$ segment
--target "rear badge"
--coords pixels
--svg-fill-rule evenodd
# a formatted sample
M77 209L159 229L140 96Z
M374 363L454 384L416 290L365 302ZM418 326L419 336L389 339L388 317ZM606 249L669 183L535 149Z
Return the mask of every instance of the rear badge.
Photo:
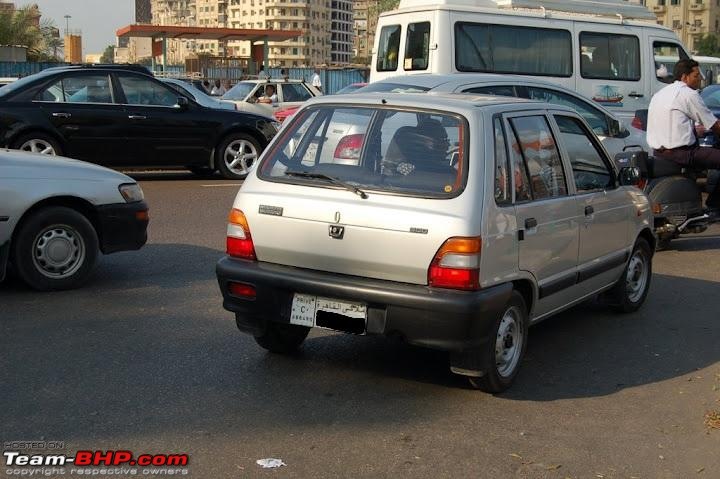
M260 205L259 208L259 213L261 214L277 216L282 216L283 214L283 209L284 208L280 207L265 205Z
M344 226L333 225L329 225L329 236L335 239L343 239L345 229Z

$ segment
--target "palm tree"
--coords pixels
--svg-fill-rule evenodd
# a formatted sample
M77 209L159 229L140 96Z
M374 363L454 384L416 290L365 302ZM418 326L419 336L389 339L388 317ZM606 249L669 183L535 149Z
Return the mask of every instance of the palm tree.
M34 6L25 6L12 12L0 13L0 46L15 46L27 48L28 61L47 60L56 57L55 53L63 42L53 35L54 29L52 21L44 20L40 26L37 21L38 11Z

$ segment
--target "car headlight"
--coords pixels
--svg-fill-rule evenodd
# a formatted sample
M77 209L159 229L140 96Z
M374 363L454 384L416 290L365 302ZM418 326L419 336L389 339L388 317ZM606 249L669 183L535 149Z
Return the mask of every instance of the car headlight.
M118 187L121 194L128 203L136 202L144 200L144 194L140 186L136 183L132 183L128 184L122 184Z

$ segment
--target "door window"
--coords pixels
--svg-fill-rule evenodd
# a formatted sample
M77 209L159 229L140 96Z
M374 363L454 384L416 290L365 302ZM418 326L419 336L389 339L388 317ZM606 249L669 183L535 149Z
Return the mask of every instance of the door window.
M580 193L602 190L614 187L614 177L610 168L604 158L603 154L592 139L592 134L585 129L581 121L576 118L560 115L554 115L560 131L560 136L569 156L573 171L574 178L577 190Z
M382 27L380 35L379 46L377 57L376 71L396 71L398 64L398 59L401 29L401 25L392 25Z
M40 92L35 99L39 101L76 103L113 103L109 77L106 75L83 75L79 76L71 76L65 77Z
M304 86L300 84L282 84L283 102L303 102L311 98L312 96L308 90Z
M127 104L134 105L161 106L166 106L170 107L177 104L178 94L165 86L149 79L137 76L121 75L119 78L120 84L124 92Z
M579 113L588 123L596 134L607 136L609 135L608 118L604 113L582 100L568 94L550 89L534 87L528 87L529 99L538 100L571 107Z
M582 32L580 36L581 58L581 74L583 78L615 80L636 81L641 78L640 69L640 53L639 40L636 36L589 32Z
M517 138L517 146L526 166L530 182L530 189L534 200L567 195L566 182L558 149L547 120L544 116L513 117L510 121Z
M654 59L657 79L664 83L673 83L674 79L673 72L675 64L682 59L688 59L688 55L684 51L678 44L667 42L654 41L653 46Z
M428 67L430 32L430 22L423 22L419 23L412 23L408 25L408 29L406 41L406 49L404 59L404 70L408 71L413 70L426 70Z

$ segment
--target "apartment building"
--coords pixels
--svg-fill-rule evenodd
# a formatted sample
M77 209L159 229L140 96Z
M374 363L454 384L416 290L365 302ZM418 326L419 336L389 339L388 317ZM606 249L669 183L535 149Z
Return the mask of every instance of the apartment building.
M201 0L151 0L152 25L167 25L198 26L196 4L201 2ZM168 64L183 64L187 56L196 51L196 41L183 39L167 39L166 56ZM217 0L213 1L217 4ZM208 2L211 0L204 0Z
M646 6L657 15L658 23L673 29L686 47L693 52L697 51L696 44L704 35L711 34L720 35L720 0L646 0Z
M353 55L353 12L352 1L338 0L331 1L331 41L330 64L349 64Z
M354 20L353 25L354 34L353 47L354 56L369 62L374 42L375 33L379 11L379 0L361 0L353 2L353 16Z
M331 58L331 30L332 8L331 2L326 0L230 0L227 9L227 26L231 28L282 30L303 30L303 35L296 40L280 42L270 42L266 66L277 67L306 67L328 63ZM229 54L235 56L251 56L251 48L248 42L229 42Z
M12 13L14 12L16 8L14 2L0 1L0 14L3 13Z

